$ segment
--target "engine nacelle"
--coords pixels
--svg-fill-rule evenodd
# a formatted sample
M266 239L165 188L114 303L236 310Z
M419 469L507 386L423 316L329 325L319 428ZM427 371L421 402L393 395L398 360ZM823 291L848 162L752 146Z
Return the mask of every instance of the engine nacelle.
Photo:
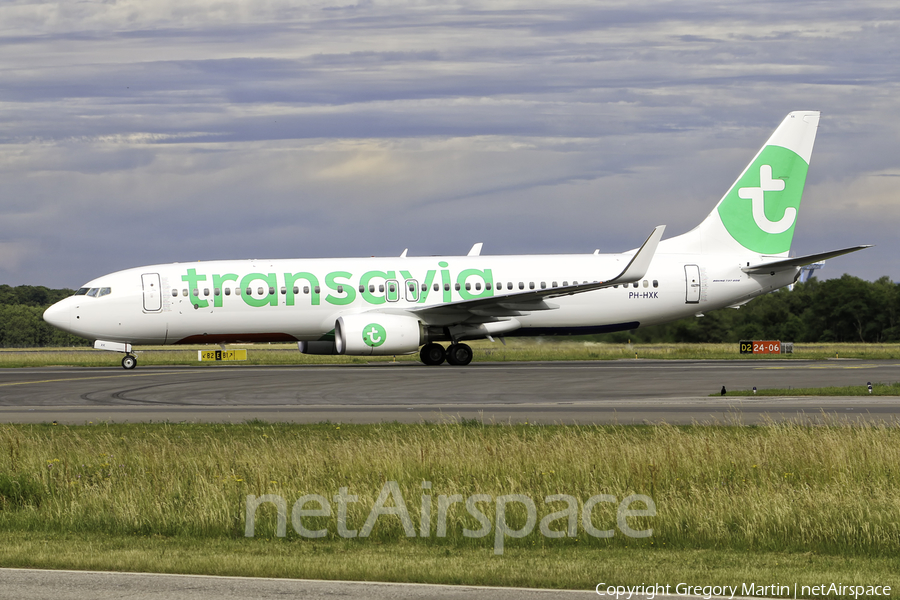
M338 354L355 355L391 355L415 353L424 342L425 335L422 324L416 317L406 315L379 313L378 312L343 316L338 318L335 324L335 347Z

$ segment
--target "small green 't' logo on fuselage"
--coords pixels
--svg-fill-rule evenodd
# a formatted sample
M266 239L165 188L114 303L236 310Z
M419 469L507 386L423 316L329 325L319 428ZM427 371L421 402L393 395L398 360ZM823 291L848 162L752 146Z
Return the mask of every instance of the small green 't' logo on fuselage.
M730 190L718 208L718 212L725 228L738 243L751 250L763 254L776 254L789 251L809 164L791 150L778 146L767 146Z
M382 345L386 339L386 332L383 327L376 323L372 323L363 328L362 332L363 340L365 344L373 348Z

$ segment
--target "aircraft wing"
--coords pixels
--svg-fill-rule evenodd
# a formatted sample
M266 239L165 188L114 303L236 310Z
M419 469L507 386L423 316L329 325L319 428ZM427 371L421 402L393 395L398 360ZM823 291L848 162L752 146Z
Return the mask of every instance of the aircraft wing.
M609 280L535 290L531 290L482 298L452 302L409 311L428 323L436 325L447 325L464 322L475 323L496 320L497 318L518 316L525 312L556 309L558 306L545 301L553 298L578 294L641 280L646 273L665 229L664 225L655 228L648 238L636 252L624 269L616 276Z
M774 274L775 272L792 269L818 262L831 258L871 247L871 245L861 245L833 251L800 257L782 259L750 265L742 268L742 271L749 274Z

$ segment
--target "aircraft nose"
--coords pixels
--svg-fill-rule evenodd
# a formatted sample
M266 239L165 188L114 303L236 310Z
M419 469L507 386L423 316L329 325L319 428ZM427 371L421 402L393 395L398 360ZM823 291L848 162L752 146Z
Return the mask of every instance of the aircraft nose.
M65 299L52 305L44 312L43 317L44 321L62 330L68 330L70 326L71 314L71 308Z

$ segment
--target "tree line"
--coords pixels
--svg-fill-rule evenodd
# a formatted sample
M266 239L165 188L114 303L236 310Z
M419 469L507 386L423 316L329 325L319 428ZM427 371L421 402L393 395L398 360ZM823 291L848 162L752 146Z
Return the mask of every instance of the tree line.
M615 343L662 343L726 343L744 340L776 339L793 342L900 342L900 286L886 277L870 282L846 274L840 278L822 281L812 278L807 282L795 285L793 290L783 289L757 298L736 310L727 308L709 312L701 318L693 317L655 326L592 337L597 340ZM0 285L0 348L80 346L89 345L91 341L62 332L43 321L42 313L51 304L74 293L71 289L51 289L41 286L17 286Z
M776 340L805 343L828 342L860 342L875 343L900 341L900 290L900 284L894 283L886 276L872 282L845 274L840 278L821 281L811 277L806 283L795 284L793 290L785 288L756 298L738 309L725 308L705 313L702 318L694 317L631 331L598 336L598 340L611 342L656 343L664 342L685 343L727 343L745 340Z
M61 331L43 321L42 316L44 310L52 304L74 293L72 289L51 289L41 286L21 286L13 287L2 283L0 287L0 348L87 346L92 342Z

